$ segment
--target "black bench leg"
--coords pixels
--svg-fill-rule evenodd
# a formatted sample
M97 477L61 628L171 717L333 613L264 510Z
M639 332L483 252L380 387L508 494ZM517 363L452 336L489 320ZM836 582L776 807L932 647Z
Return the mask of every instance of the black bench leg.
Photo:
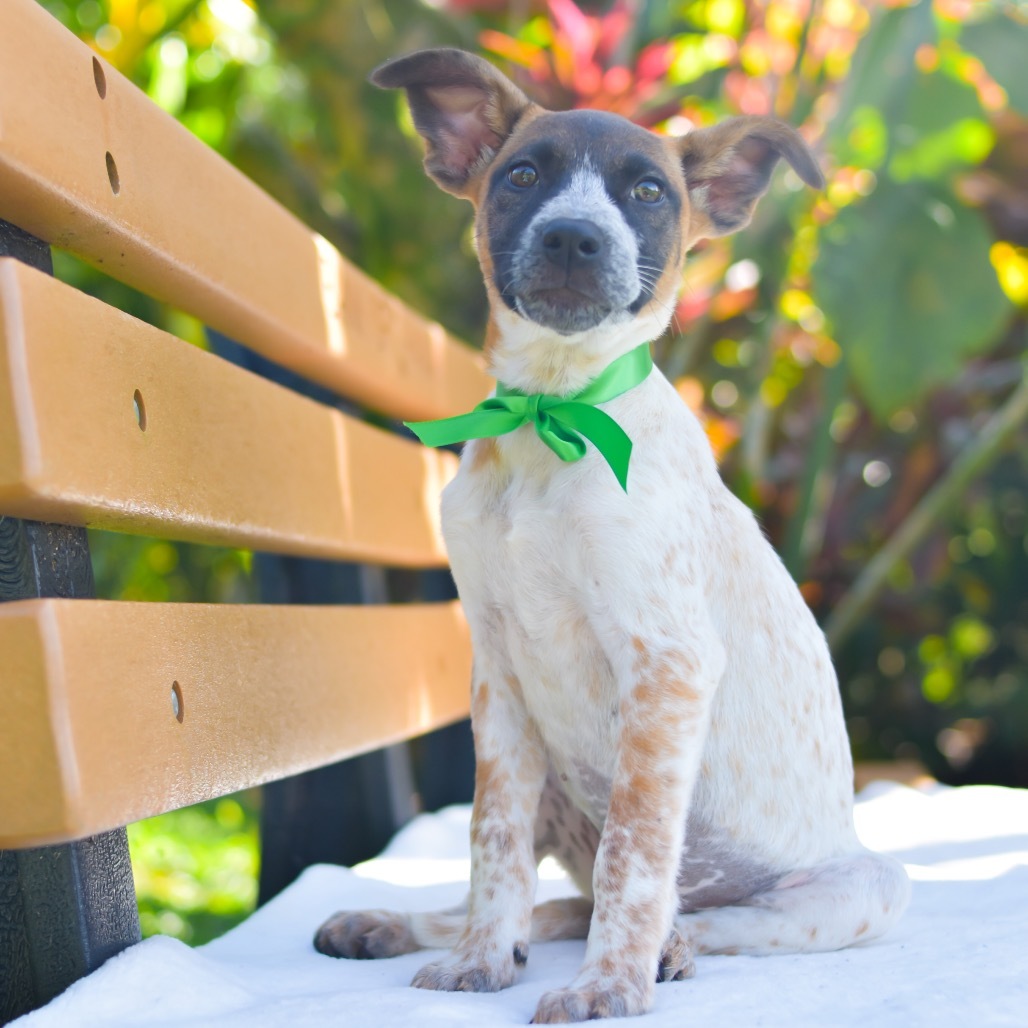
M141 939L126 833L121 829L70 844L17 851L0 851L0 1025L44 1004L113 955ZM40 597L93 597L95 593L86 530L0 516L0 601ZM46 244L0 221L0 255L14 256L50 273L50 252Z
M131 944L140 940L140 932L125 830L121 829L69 844L18 851L0 851L0 1024L41 1006Z
M126 832L121 829L73 843L16 851L0 851L0 1025L44 1004L109 958L141 938ZM0 601L36 597L88 597L95 594L85 530L0 517Z

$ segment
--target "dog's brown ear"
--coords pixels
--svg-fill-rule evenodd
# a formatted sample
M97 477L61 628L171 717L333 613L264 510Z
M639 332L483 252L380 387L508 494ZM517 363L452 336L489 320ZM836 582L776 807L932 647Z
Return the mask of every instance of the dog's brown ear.
M724 235L743 227L749 222L758 199L767 190L774 167L780 157L785 159L805 183L816 188L823 188L824 180L816 161L800 135L790 126L773 118L757 116L731 118L712 127L692 131L682 138L679 153L694 214L695 238Z
M465 51L443 48L419 51L387 62L371 72L370 81L381 88L406 88L414 125L427 144L425 170L442 188L459 196L468 196L470 183L490 162L523 114L532 104L520 90L487 61Z

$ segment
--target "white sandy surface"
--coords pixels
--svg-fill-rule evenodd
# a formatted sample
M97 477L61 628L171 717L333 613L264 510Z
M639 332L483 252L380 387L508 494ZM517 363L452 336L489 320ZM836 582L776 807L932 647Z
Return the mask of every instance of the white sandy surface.
M896 855L906 864L914 883L912 906L898 928L884 940L836 953L769 957L699 957L694 980L657 986L655 1009L644 1017L619 1022L663 1026L794 1026L865 1028L1012 1025L1028 1028L1028 792L989 787L911 789L878 783L867 787L857 805L857 828L867 846ZM341 908L437 909L462 899L468 876L468 808L457 807L413 820L378 858L352 870L326 866L312 867L291 887L226 936L196 950L169 938L152 938L117 957L44 1008L14 1023L20 1028L136 1028L140 1026L247 1028L482 1026L527 1024L542 991L568 984L584 953L584 942L535 944L520 983L502 993L485 995L433 993L408 988L412 975L432 954L420 953L378 962L334 960L317 954L310 943L315 929L327 915ZM543 865L540 886L541 899L574 892L557 868Z

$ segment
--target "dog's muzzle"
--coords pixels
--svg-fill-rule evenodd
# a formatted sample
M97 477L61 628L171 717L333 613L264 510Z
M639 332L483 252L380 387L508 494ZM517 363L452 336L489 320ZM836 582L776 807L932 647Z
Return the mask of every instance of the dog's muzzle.
M639 286L633 260L618 252L602 229L590 220L560 217L535 227L526 246L515 262L515 274L511 292L516 296L518 311L531 320L566 334L590 330L615 311L627 308L638 294Z

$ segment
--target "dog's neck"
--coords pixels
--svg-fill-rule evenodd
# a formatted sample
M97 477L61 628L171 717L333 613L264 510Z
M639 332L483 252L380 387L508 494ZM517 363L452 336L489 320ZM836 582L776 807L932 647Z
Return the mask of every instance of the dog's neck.
M500 382L521 392L565 396L578 392L599 375L608 365L644 342L654 339L663 332L666 322L652 315L643 315L617 325L602 325L586 332L564 335L529 321L509 311L493 309L488 327L486 351L490 373Z

